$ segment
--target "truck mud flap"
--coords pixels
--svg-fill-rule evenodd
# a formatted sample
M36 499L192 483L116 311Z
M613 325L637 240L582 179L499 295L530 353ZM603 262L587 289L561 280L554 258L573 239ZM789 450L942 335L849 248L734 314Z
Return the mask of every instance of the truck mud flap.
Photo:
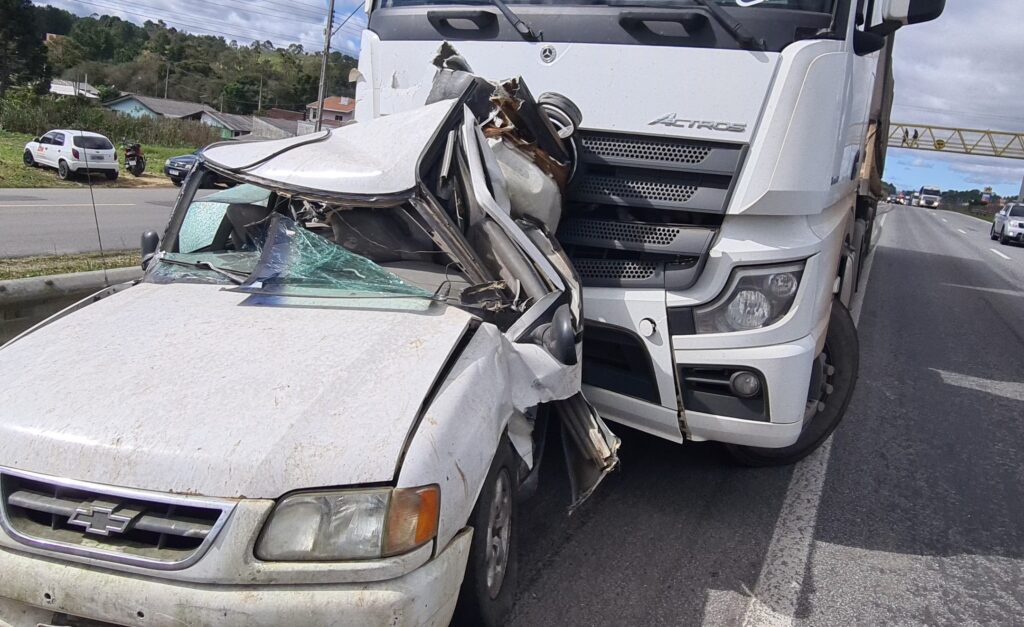
M554 402L555 411L560 420L563 449L569 474L572 497L570 514L590 497L607 474L616 468L619 462L617 455L621 440L611 432L596 410L580 392L569 398Z

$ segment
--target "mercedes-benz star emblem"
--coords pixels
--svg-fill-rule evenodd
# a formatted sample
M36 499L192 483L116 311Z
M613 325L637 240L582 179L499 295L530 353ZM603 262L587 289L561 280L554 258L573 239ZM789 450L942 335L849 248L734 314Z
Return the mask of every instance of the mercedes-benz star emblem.
M544 63L552 63L556 58L557 52L554 46L550 45L544 45L541 49L540 53L541 59Z

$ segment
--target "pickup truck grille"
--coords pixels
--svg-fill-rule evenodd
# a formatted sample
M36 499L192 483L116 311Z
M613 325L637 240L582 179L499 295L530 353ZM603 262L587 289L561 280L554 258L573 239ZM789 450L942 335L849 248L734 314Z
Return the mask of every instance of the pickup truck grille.
M0 468L0 523L10 536L23 544L52 551L165 570L186 568L200 558L228 518L235 504L229 501L213 501L193 497L145 492L78 482Z
M557 235L572 260L585 286L602 287L686 289L697 280L720 224L745 150L742 145L654 136L629 135L611 132L583 130L579 135L580 167L568 192L567 210Z

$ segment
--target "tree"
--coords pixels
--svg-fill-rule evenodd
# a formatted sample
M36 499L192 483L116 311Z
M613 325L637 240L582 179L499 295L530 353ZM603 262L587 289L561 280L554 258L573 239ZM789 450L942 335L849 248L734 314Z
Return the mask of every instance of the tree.
M29 0L0 0L0 98L12 85L32 85L38 94L49 91L50 73L45 44L37 34L33 8Z

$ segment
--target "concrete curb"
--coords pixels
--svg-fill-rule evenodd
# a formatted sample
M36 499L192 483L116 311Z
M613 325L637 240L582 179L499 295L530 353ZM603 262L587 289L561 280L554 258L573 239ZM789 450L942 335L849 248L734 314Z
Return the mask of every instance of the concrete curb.
M53 298L61 298L75 296L84 296L100 290L105 287L134 280L142 276L142 268L134 267L112 269L105 271L95 271L54 275L0 281L0 307L27 302L38 302Z
M141 277L143 273L141 268L137 266L107 270L55 275L0 281L0 346L19 334L76 302L109 286L129 282Z

